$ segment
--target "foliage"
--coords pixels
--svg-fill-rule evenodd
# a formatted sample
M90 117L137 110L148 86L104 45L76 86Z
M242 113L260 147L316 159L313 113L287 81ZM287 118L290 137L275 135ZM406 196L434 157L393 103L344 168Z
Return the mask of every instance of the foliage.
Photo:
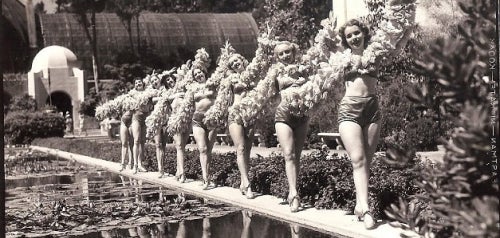
M329 1L311 0L265 0L263 4L259 6L254 6L258 9L253 14L262 32L266 30L268 24L273 30L273 34L284 40L290 41L298 44L304 49L310 47L310 42L319 29L321 20L327 17L330 10Z
M138 53L127 47L127 48L117 51L114 56L111 63L104 66L104 71L103 73L104 77L120 80L123 84L133 85L134 78L144 78L147 74L151 74L154 69L162 69L165 67L165 63L161 59L155 52L154 46L144 42L140 47Z
M31 112L10 112L4 119L4 144L29 144L35 138L58 137L63 137L65 128L64 118L60 115L55 113Z
M12 112L19 111L31 112L36 111L37 107L37 104L35 99L29 95L25 94L21 96L16 96L12 98L10 104L9 102L8 110Z
M352 166L350 160L345 156L340 156L336 154L330 154L326 151L318 150L307 156L301 156L301 172L298 186L302 201L318 208L337 208L349 210L353 210L355 203L355 195L352 174ZM383 210L400 197L407 198L418 191L413 181L419 173L398 168L392 168L381 162L383 155L377 155L371 167L372 175L370 179L370 202L373 206L375 214L379 217L384 217ZM266 157L251 158L249 174L252 182L252 190L264 194L270 194L285 199L287 195L288 189L283 157L279 155L273 155ZM32 144L66 151L103 159L115 162L120 162L120 145L116 143L100 143L83 140L73 140L56 138L36 139ZM221 186L240 187L240 177L236 161L236 156L234 152L222 154L213 154L210 169L212 173L212 181ZM186 154L185 167L185 174L187 178L201 180L201 171L198 152L188 150ZM176 150L172 147L168 146L164 156L164 167L166 173L175 174L176 170ZM143 166L150 171L156 171L157 165L154 145L146 144Z
M98 85L99 60L97 51L98 47L97 48L98 43L96 25L96 13L104 10L107 0L95 0L91 1L85 0L63 0L57 2L58 6L58 11L60 11L62 6L69 12L73 13L77 15L77 20L84 30L85 35L87 39L92 50L93 70L93 74L95 83L96 91L98 91ZM88 14L90 14L90 20L88 15Z
M489 90L490 86L482 77L490 74L489 70L493 70L491 74L496 77L496 65L488 65L489 54L496 55L495 46L495 4L491 1L483 0L461 1L460 6L466 17L465 21L458 25L458 37L437 40L424 52L423 59L417 62L417 69L419 73L430 76L423 86L411 90L409 96L419 107L433 107L435 98L439 99L439 108L442 116L454 121L455 126L448 140L441 140L447 150L442 164L422 170L415 183L424 191L410 201L403 199L386 211L389 216L406 224L403 228L413 230L422 235L441 237L497 237L499 232L498 201L498 185L496 179L496 158L491 155L493 143L491 142L493 127L498 128L498 122L490 123L493 108L497 107L496 99L490 106ZM389 151L392 159L387 162L402 166L413 159L400 149L394 148ZM441 90L429 90L434 85L439 85ZM407 170L415 170L414 166L410 165Z

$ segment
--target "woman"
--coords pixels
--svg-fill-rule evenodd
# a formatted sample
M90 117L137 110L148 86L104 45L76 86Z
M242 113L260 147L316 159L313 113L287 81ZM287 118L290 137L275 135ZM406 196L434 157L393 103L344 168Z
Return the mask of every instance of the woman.
M300 166L300 158L306 136L309 121L309 117L305 115L297 116L291 114L286 104L280 103L276 109L275 120L275 126L277 138L282 148L283 154L285 161L285 169L289 186L288 200L291 212L298 212L300 205L300 201L297 188L297 183ZM278 44L274 49L275 57L278 61L276 71L271 73L277 73L277 80L276 84L279 94L285 94L288 88L298 87L306 82L305 76L295 63L298 45L285 41Z
M130 127L131 133L131 137L133 141L133 146L132 153L134 161L134 174L138 172L146 172L147 170L143 167L142 162L144 155L144 147L146 136L146 129L145 120L148 114L151 110L152 104L152 100L147 98L145 105L139 107L132 111L132 118ZM136 79L135 84L138 91L143 91L145 87L144 82L140 79ZM137 94L133 96L138 96L142 94ZM135 100L140 100L139 98Z
M345 74L345 94L340 103L338 115L339 127L339 132L345 148L351 160L353 168L353 175L356 191L356 204L354 212L358 219L363 220L367 229L374 226L375 222L370 210L368 203L368 189L369 167L379 140L380 130L380 113L378 107L378 99L376 95L377 73L373 72L370 74L360 74L353 72ZM352 50L353 55L362 55L365 47L369 40L368 28L356 20L349 20L339 31L344 46Z
M285 41L275 42L274 53L274 57L277 62L271 66L264 79L259 82L255 89L233 107L234 113L246 126L251 125L255 122L258 113L266 110L266 106L270 105L273 98L277 96L281 99L285 96L294 92L293 88L299 87L307 82L306 77L308 73L307 67L297 64L296 56L298 52L298 45ZM276 109L275 118L275 127L278 140L282 148L283 154L285 161L285 169L289 186L288 200L291 212L298 212L300 205L300 201L297 189L297 179L299 172L299 161L306 135L309 119L307 114L297 115L292 114L290 110L290 105L281 100Z
M188 95L193 98L188 100L194 100L194 108L195 110L192 119L193 136L196 142L199 152L201 167L202 169L203 189L208 189L210 181L210 169L209 167L211 159L211 153L216 137L216 133L215 129L209 129L203 121L206 112L212 105L215 99L215 89L205 84L206 80L206 72L199 68L194 68L192 71L192 77L196 83L190 86Z
M249 159L254 135L255 125L244 126L235 119L231 112L228 118L228 125L229 133L236 148L237 162L241 178L240 189L241 193L249 199L254 198L248 174L249 166ZM254 87L254 82L246 82L240 78L248 63L245 58L238 54L234 54L229 60L228 67L231 73L230 78L231 88L233 95L233 104L239 102L244 97L245 97L248 90Z
M133 154L134 142L131 128L133 111L127 110L121 116L120 130L121 150L121 167L120 171L123 171L126 167L125 160L128 153L129 160L128 165L129 169L133 169L133 162L134 158ZM141 79L136 79L134 82L134 88L129 94L131 95L144 90L144 85ZM118 97L114 100L117 101L123 97Z
M152 85L156 85L154 87L160 90L159 96L152 99L155 104L155 109L154 108L153 113L159 110L164 115L160 115L164 118L169 114L170 110L170 104L162 102L162 97L169 96L167 95L171 92L167 91L171 89L175 86L175 78L172 74L173 70L167 71L162 74L158 75L154 75L151 80ZM163 160L166 143L167 132L165 127L166 125L165 121L163 120L155 131L154 134L154 138L156 150L157 163L158 165L159 178L162 178L164 174ZM146 124L148 124L149 116L146 120ZM164 107L160 109L156 107ZM149 124L148 127L149 130Z
M349 21L338 30L343 46L351 51L351 59L355 62L349 71L344 71L345 94L340 103L338 112L339 132L345 148L351 160L356 193L356 203L354 211L359 220L364 222L365 228L370 229L375 226L375 221L370 209L368 199L368 186L370 170L370 164L378 144L380 135L381 117L378 105L378 100L376 87L378 78L378 68L382 57L388 58L397 52L405 45L410 33L409 27L415 20L411 17L414 12L413 0L399 1L394 0L389 2L387 6L391 9L402 9L403 14L394 14L390 16L409 16L409 19L401 19L405 24L398 22L399 19L390 19L389 23L401 29L397 36L393 31L391 37L396 38L394 43L395 47L387 49L378 54L367 64L363 64L365 55L373 54L373 50L369 50L369 45L373 43L370 39L370 33L367 26L355 19ZM402 8L393 7L405 3L410 5Z

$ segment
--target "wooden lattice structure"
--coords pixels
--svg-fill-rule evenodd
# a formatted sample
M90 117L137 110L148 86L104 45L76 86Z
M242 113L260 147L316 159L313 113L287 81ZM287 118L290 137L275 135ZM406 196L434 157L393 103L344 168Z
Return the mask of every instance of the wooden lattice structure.
M168 57L182 56L183 52L195 52L197 48L205 47L212 57L217 57L220 53L220 49L227 39L238 52L248 58L252 57L255 51L257 43L258 29L254 19L249 13L214 14L207 13L177 14L142 13L139 20L140 39L154 46L155 52L160 55L163 61L169 61ZM82 27L78 22L76 16L72 14L42 14L40 18L41 36L44 46L55 45L63 46L74 52L83 63L85 68L90 68L91 62L91 48ZM98 44L98 54L102 65L111 61L112 57L116 51L130 46L129 37L126 29L116 14L110 13L103 13L96 16L96 21ZM137 45L137 37L135 24L132 24L132 33L134 45Z

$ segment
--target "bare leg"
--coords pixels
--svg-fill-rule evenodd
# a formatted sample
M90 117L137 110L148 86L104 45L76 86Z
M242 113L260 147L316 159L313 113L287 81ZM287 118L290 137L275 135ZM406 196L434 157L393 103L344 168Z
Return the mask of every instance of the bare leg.
M133 152L134 160L134 173L137 173L139 170L144 171L144 169L142 166L142 160L144 156L144 154L143 149L145 136L143 134L143 126L141 122L137 120L133 119L131 125L133 138L134 140Z
M177 162L176 174L176 179L180 181L180 182L184 182L185 181L184 168L185 152L185 148L187 141L189 137L188 133L178 133L173 136L175 146L176 150Z
M307 122L294 130L284 123L278 122L275 125L277 137L279 142L282 147L283 154L285 161L285 173L286 171L289 187L289 194L288 196L292 212L298 211L300 203L298 196L297 185L297 180L299 172L300 164L299 160L302 149L303 144L306 136L307 128L308 123Z
M370 166L371 159L375 151L379 138L380 128L378 123L373 123L363 129L359 124L348 121L344 121L339 126L339 131L346 150L351 160L353 167L353 177L355 185L356 195L356 203L355 212L359 215L361 219L365 219L365 227L370 228L374 225L373 217L364 215L364 213L370 210L368 200L369 165Z
M199 152L201 168L202 168L202 176L205 188L208 187L210 171L209 172L209 167L211 156L211 151L213 147L213 143L215 142L215 133L212 131L207 131L202 128L197 126L193 126L193 136L196 142Z
M160 175L160 179L164 174L163 161L165 147L166 139L165 137L166 135L163 129L158 130L158 134L154 136L156 149L156 154L158 166L158 171Z
M240 172L241 180L240 189L243 194L246 194L247 198L253 198L253 194L250 187L250 182L248 177L250 152L251 150L254 133L254 127L249 128L245 128L241 125L233 123L229 127L229 132L234 143L236 148L237 160L237 164Z
M124 123L122 122L120 125L120 130L121 150L121 167L120 171L124 170L125 168L125 161L129 147L129 133L128 129ZM129 152L129 162L131 162L130 159L131 155Z

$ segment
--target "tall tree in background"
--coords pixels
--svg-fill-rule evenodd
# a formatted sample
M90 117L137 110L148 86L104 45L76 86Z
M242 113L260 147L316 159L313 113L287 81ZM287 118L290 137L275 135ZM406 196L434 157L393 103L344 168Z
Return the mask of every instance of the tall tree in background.
M132 50L138 55L140 43L139 30L139 26L138 22L139 20L139 16L142 10L142 6L138 2L137 0L115 0L114 3L115 7L114 10L117 15L125 27L127 31L129 38L131 50ZM135 17L136 21L137 27L138 45L136 50L134 47L132 35L132 21Z
M107 0L67 0L66 2L69 6L68 10L71 12L76 14L79 22L83 28L92 49L92 57L93 73L96 92L99 89L98 84L98 70L99 65L97 47L96 17L96 13L104 10ZM89 20L88 14L90 14L90 18Z

